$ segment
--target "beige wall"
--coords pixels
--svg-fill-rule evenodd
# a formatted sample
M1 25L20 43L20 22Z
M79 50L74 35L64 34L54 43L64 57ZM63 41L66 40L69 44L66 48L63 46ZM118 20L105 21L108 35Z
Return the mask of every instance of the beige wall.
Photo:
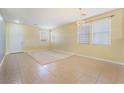
M8 52L8 49L10 44L8 43L10 43L8 39L9 39L9 33L11 32L11 28L15 27L16 25L16 27L21 29L23 32L23 40L24 38L23 45L23 50L26 51L31 51L44 49L48 49L50 46L49 41L46 43L42 43L40 40L40 34L38 28L30 25L23 24L19 24L8 22L6 24L7 31L6 34L6 52Z
M6 52L8 51L9 43L8 37L9 37L8 33L9 33L11 28L16 25L24 31L23 38L24 36L24 42L23 49L27 51L28 49L28 51L32 50L47 49L51 47L51 48L61 50L78 53L88 56L98 57L99 58L112 60L116 61L120 61L124 62L124 26L124 9L119 9L115 11L114 11L104 14L87 19L88 20L97 19L95 18L104 17L110 15L114 15L116 16L112 17L112 23L111 42L111 46L91 45L93 44L86 45L80 44L77 43L77 27L76 23L73 23L67 24L57 28L55 31L51 31L56 35L55 37L55 41L51 43L49 38L49 42L45 44L41 43L38 28L36 28L36 27L24 24L16 24L8 22L6 24L7 28L6 35ZM50 33L49 36L50 38Z
M55 49L67 51L72 52L79 53L83 55L89 56L96 57L104 59L112 60L116 61L120 61L124 62L124 11L123 9L119 9L115 11L114 11L104 14L87 19L88 20L93 20L100 17L104 17L110 15L114 15L116 16L112 17L112 23L111 27L112 25L111 31L112 29L111 36L111 44L110 46L94 45L90 44L88 45L78 44L77 41L77 27L76 23L73 23L67 24L57 28L55 32L54 30L52 31L56 36L55 35L55 40L56 41L52 42L52 48Z

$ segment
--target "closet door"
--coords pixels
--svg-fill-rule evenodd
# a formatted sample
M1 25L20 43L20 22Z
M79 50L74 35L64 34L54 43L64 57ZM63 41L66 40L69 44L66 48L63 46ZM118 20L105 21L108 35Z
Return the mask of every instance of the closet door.
M5 39L4 41L5 37L5 25L3 20L2 19L1 14L0 17L0 63L4 55L5 49Z
M10 29L9 34L9 51L10 53L23 52L23 29L22 29L18 26L17 25L13 25Z

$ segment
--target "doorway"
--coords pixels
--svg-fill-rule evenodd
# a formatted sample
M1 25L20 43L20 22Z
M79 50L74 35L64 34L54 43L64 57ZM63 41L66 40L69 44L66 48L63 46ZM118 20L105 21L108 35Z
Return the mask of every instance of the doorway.
M23 52L23 30L20 26L16 25L12 25L14 26L11 26L9 33L9 53Z

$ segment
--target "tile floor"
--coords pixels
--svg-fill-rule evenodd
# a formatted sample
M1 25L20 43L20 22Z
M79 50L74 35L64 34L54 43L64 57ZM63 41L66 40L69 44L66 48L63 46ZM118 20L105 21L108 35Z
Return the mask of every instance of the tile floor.
M11 54L7 56L4 62L0 67L0 83L4 84L8 83L6 84L111 84L124 83L124 66L111 63L105 62L100 61L86 58L74 55L67 58L55 61L49 64L42 65L36 61L30 56L25 53L20 53L16 54Z

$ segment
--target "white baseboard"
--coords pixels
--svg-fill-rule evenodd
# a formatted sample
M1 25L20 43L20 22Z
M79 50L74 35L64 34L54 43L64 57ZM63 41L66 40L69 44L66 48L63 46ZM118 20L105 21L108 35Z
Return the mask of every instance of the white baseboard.
M5 56L6 55L10 54L10 52L5 52Z
M108 62L121 65L124 65L124 62L117 61L106 59L99 58L91 56L88 56L80 54L76 54L76 55L88 58L98 60L105 62Z
M6 52L5 55L13 54L25 52L23 51L19 52Z
M3 57L3 58L0 63L0 67L2 65L5 59L6 55L7 56L6 53Z
M89 56L77 53L72 52L68 52L63 50L52 49L55 51L66 53L72 54L75 55L84 57L92 59L99 60L104 62L108 62L121 65L124 65L124 62L120 61L116 61L107 59L99 58L91 56Z
M75 55L75 53L71 52L63 51L63 50L51 49L51 50L64 53L67 54Z
M48 49L35 49L33 50L24 50L24 52L34 52L41 51L50 50Z
M99 60L105 62L116 63L114 64L124 65L124 62L111 60L107 59L97 58L98 57L89 56L77 53L65 51L64 50L52 49L51 50L60 52L68 54L80 56L92 59ZM1 62L0 65L2 64L5 58L9 53L10 55L9 51L8 53L6 53ZM41 50L32 50L28 51L23 51L26 52L30 52L39 51ZM40 49L43 50L50 50L48 49Z

